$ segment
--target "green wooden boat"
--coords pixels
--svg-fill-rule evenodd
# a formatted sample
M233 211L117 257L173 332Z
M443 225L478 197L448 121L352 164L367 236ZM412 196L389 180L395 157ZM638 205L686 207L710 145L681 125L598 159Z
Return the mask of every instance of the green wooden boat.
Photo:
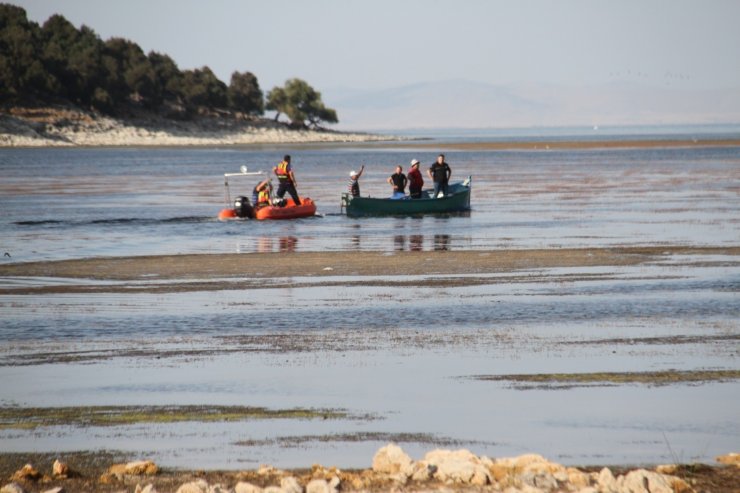
M448 193L445 197L432 198L433 190L424 190L420 199L412 199L408 197L401 199L363 197L353 197L348 193L343 193L341 199L341 206L348 216L355 216L414 215L466 211L470 209L471 186L471 176L462 182L449 183Z

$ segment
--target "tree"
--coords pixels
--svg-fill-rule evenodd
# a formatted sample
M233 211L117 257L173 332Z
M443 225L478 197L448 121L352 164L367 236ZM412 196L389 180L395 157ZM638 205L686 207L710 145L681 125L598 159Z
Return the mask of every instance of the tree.
M274 87L267 95L266 109L276 111L275 120L277 122L281 113L286 113L288 102L286 93L284 89L280 87Z
M205 66L200 69L188 70L183 73L184 77L183 82L183 95L188 106L192 108L199 106L212 107L210 108L219 107L223 108L227 106L227 86L215 76L209 67Z
M250 114L260 115L264 113L264 103L263 94L259 86L258 81L256 76L250 72L239 73L235 71L231 76L230 84L228 88L228 102L231 109L245 113Z
M183 74L178 67L172 58L167 55L151 51L148 56L149 60L154 72L156 89L159 98L164 100L177 101L183 99Z
M321 94L304 81L297 78L287 80L283 88L276 87L268 94L267 109L277 111L276 120L282 112L290 119L292 124L306 125L307 120L312 127L318 127L321 122L338 123L336 111L325 106L321 98Z
M5 4L0 4L0 99L7 99L18 96L49 93L57 87L56 81L48 72L41 61L41 49L42 45L41 32L38 24L28 21L25 10L16 6Z

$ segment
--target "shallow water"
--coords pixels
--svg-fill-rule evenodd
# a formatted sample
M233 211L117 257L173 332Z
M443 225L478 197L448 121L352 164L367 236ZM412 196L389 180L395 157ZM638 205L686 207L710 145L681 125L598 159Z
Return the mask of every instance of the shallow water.
M106 428L46 427L30 431L0 430L3 451L117 449L151 457L163 465L196 468L237 468L269 463L282 467L311 465L368 466L375 449L395 439L416 458L436 446L471 448L475 453L502 456L536 452L566 464L622 464L701 461L735 450L740 438L740 383L736 381L659 386L629 385L527 388L508 381L478 381L473 376L543 373L737 369L740 356L740 272L736 258L698 255L670 257L639 266L539 269L475 276L404 277L413 287L395 285L399 277L343 278L290 278L295 286L167 293L102 293L0 296L0 405L41 406L183 404L339 408L374 419L252 421L228 423L144 424ZM12 254L1 262L121 255L336 250L401 250L590 247L644 244L737 245L740 241L740 154L737 148L514 152L447 152L456 176L474 175L473 211L461 216L349 219L339 214L338 194L345 188L348 170L366 162L362 192L381 196L394 164L417 157L429 163L435 155L393 146L292 149L301 191L316 200L323 217L288 222L222 223L213 218L223 205L222 173L244 165L263 170L287 149L105 149L3 150L0 155L1 250ZM36 278L5 278L0 287L95 282ZM453 278L476 282L432 283Z
M347 186L348 172L362 163L368 165L361 181L362 193L385 197L389 189L385 181L397 163L405 166L414 156L430 164L435 154L393 146L356 149L351 147L288 149L95 149L3 150L0 156L1 250L12 255L2 262L99 256L180 253L219 253L268 251L473 249L627 245L663 243L734 245L740 236L737 212L740 207L740 148L452 152L446 153L456 179L473 175L472 213L438 217L349 219L340 214L339 196ZM300 193L316 200L321 217L282 222L218 222L215 215L226 205L222 173L237 171L243 163L253 170L269 170L285 151L293 154ZM250 195L257 178L231 179L230 196Z

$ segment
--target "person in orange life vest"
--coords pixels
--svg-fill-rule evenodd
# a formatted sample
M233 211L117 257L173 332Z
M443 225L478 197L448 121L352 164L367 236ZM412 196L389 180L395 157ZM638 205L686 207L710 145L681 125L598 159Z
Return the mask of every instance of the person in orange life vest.
M421 172L420 173L419 168L420 162L416 159L411 160L411 168L407 175L409 186L409 193L411 198L421 198L422 189L424 182Z
M270 197L271 189L270 178L264 180L254 187L252 197L252 201L255 208L264 207L262 206L270 205Z
M285 155L284 158L273 170L279 181L279 184L277 192L277 197L282 199L286 192L290 194L296 206L301 204L296 188L297 184L291 165L291 159L290 155Z
M353 171L350 174L350 179L348 185L348 191L351 197L356 197L360 195L359 179L364 171L364 165L362 165L359 172Z

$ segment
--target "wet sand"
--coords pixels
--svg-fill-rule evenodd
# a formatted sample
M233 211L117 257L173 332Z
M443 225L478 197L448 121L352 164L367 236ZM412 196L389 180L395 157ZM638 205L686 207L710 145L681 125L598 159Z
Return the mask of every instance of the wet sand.
M135 280L182 280L187 279L252 278L259 279L322 276L434 275L475 274L503 272L521 269L592 266L620 266L644 263L671 255L740 255L740 247L698 247L667 245L639 247L568 249L535 249L468 251L396 252L391 254L380 252L313 252L179 255L97 258L10 264L0 265L0 276L71 278L130 281Z

